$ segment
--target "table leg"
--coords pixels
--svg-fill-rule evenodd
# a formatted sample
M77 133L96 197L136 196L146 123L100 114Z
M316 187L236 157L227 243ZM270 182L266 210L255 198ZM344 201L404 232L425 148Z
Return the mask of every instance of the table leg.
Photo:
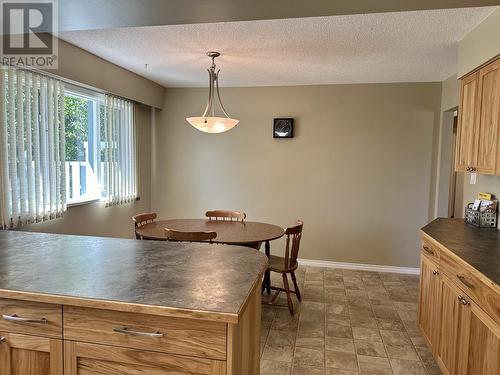
M271 280L270 271L266 271L264 277L264 285L266 290L269 295L271 291L270 286L271 288ZM268 258L270 257L270 241L266 241L265 244L265 253Z

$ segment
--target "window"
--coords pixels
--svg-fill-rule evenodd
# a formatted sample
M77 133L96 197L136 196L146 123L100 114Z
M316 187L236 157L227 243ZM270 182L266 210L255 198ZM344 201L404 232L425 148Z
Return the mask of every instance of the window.
M64 98L65 120L65 148L66 194L67 204L73 205L103 198L107 206L126 203L132 201L136 198L135 142L133 102L109 95L105 95L81 88L70 87L66 89Z
M79 89L66 89L64 101L65 120L66 182L66 195L68 205L75 204L101 199L100 177L101 164L100 155L100 123L103 98L97 94L92 94Z

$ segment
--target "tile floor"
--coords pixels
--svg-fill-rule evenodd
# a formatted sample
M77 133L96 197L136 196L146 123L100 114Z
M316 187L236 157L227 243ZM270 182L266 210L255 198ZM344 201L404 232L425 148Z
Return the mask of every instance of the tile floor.
M263 306L261 344L261 375L353 375L357 374L424 375L441 374L419 331L416 321L417 316L419 276L308 267L299 269L297 275L303 298L301 304L292 296L297 313L292 318L287 309L273 306ZM273 285L281 285L280 275L273 275ZM287 303L283 292L277 303Z

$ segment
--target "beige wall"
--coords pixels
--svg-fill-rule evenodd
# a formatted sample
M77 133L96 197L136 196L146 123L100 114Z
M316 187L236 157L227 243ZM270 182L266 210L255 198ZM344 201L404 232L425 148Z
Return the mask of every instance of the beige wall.
M58 70L50 70L51 73L73 80L77 82L86 84L113 94L121 96L157 108L161 108L163 98L164 88L160 85L125 69L109 62L101 58L62 40L59 40L58 62L59 66Z
M264 221L286 226L298 218L306 220L301 258L414 267L418 265L419 254L418 245L419 228L428 221L431 192L431 172L433 135L439 124L441 83L411 83L406 84L380 84L247 88L225 88L222 93L225 104L232 115L242 120L234 130L218 135L203 134L186 123L185 117L201 113L206 99L206 89L170 89L166 91L164 107L156 127L157 168L155 174L158 192L154 197L154 207L162 217L202 217L206 209L217 208L245 209L250 220ZM276 140L272 138L272 119L281 116L295 117L296 137L290 140Z
M458 56L458 77L461 77L499 54L500 54L500 8L496 10L472 31L464 37L464 39L459 43Z

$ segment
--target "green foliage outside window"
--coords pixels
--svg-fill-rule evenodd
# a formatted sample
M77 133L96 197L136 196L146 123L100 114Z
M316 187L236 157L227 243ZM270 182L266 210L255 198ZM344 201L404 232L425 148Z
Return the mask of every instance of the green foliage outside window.
M85 161L85 157L84 142L88 142L88 135L89 131L88 126L89 121L90 103L87 99L66 95L64 100L65 108L65 120L66 142L66 161Z

